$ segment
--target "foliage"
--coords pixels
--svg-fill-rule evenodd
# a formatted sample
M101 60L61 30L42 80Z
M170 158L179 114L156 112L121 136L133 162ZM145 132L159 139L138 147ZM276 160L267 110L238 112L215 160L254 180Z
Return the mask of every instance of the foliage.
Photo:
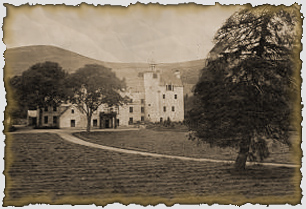
M263 5L255 8L246 8L232 15L218 31L215 37L216 44L211 52L206 66L203 70L201 77L194 90L197 103L189 113L189 126L192 131L191 138L196 137L220 147L239 147L240 151L236 161L237 168L244 168L247 154L253 160L258 159L262 160L268 156L267 145L268 140L277 140L283 143L290 144L288 139L293 112L293 107L296 103L298 94L296 77L299 65L293 59L296 55L296 48L300 47L299 40L300 35L297 29L299 13L295 5L287 8Z
M38 63L32 66L27 70L23 72L21 76L15 76L9 80L10 93L9 97L12 98L9 105L6 110L8 114L14 118L22 117L26 116L26 112L28 109L32 109L42 108L47 105L58 105L66 98L67 92L65 88L65 78L67 77L67 73L60 67L58 63L50 62L46 62L42 63Z
M67 86L72 89L72 93L71 98L72 102L78 105L78 107L82 112L86 113L88 121L87 128L88 132L90 129L90 122L93 112L97 110L100 105L104 104L110 107L117 106L121 105L126 102L127 98L123 97L121 93L125 87L125 81L117 78L115 73L110 69L100 65L90 64L92 65L86 65L78 70L74 73L70 75L67 81Z
M64 85L67 74L57 63L51 62L46 62L44 63L38 63L32 66L26 71L23 72L21 76L16 76L11 79L10 83L19 98L20 103L26 104L30 109L34 109L38 106L39 107L43 107L52 103L56 104L60 103L62 99L66 96L65 94Z

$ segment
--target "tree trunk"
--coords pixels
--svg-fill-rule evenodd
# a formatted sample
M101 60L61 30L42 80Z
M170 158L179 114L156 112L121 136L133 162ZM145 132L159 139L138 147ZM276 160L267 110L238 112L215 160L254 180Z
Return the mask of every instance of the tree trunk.
M89 132L90 132L91 124L91 115L87 115L87 127L86 131Z
M249 151L250 139L246 140L245 140L240 143L240 148L239 153L236 159L235 164L235 169L238 170L244 170L245 168L246 162L248 155Z

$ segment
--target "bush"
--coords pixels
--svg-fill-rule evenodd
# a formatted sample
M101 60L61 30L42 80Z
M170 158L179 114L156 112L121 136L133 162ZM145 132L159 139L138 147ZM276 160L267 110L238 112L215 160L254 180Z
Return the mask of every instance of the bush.
M10 126L8 131L11 132L13 132L17 130L18 129L14 126Z

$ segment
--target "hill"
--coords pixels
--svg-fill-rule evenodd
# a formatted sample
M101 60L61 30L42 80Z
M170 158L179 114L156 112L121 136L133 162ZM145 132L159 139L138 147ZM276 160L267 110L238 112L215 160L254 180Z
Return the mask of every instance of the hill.
M119 78L126 77L127 84L132 81L137 77L138 73L147 70L149 66L148 63L118 63L106 62L89 58L84 56L55 46L39 45L32 46L27 46L7 49L4 54L6 64L5 65L5 77L12 77L15 75L19 75L33 65L40 62L50 61L59 63L69 74L86 64L98 64L113 69ZM197 60L193 61L174 63L163 63L157 64L158 68L162 70L165 73L172 73L176 70L181 71L181 76L184 86L184 92L189 94L193 86L198 81L199 71L203 68L205 63L204 60Z

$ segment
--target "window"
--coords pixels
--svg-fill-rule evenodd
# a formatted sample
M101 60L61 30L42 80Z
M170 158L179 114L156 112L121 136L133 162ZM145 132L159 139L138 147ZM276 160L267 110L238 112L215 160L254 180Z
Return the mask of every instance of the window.
M45 113L46 112L48 111L48 107L47 105L44 109Z
M48 122L48 116L44 116L44 123L47 124Z
M119 126L119 122L120 122L118 118L117 120L117 126Z
M130 113L133 113L133 107L130 107L129 110Z
M175 107L173 105L172 107L172 111L174 112L175 111Z
M157 74L155 73L153 73L153 78L156 79L157 78Z
M133 124L133 117L130 117L129 120L129 124Z
M75 127L75 120L71 120L71 127Z
M73 110L72 108L71 113L74 114L74 109Z
M144 113L144 107L141 107L141 113Z
M57 107L55 106L53 106L53 111L57 112L55 111L57 111Z
M165 99L165 94L163 94L163 99Z
M150 114L148 114L148 117L150 117Z
M148 106L151 106L151 104L148 104Z
M144 121L144 116L141 116L141 121Z
M130 103L133 103L133 99L130 99Z
M97 127L97 119L94 119L93 122L93 127Z
M177 94L175 94L174 97L174 99L177 99Z
M174 91L174 86L172 85L166 85L166 91Z
M141 99L141 104L144 104L144 99Z
M53 116L53 124L57 124L57 116Z
M163 118L161 116L160 121L161 122L163 122Z
M166 106L164 106L163 109L164 112L166 112Z

